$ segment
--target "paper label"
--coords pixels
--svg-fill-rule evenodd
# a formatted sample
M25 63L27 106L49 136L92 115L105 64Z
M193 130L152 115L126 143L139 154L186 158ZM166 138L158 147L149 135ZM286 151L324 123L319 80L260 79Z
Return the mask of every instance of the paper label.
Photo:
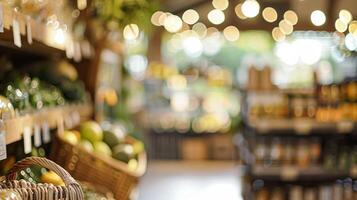
M12 25L13 33L14 44L18 47L21 47L22 46L21 39L20 30L19 23L14 17Z
M32 44L33 40L32 39L32 33L31 20L29 16L27 16L26 19L26 24L27 36L27 40L29 44Z
M3 122L0 122L0 160L3 160L7 158L6 140L5 133L6 135L5 128Z
M0 2L0 31L1 33L4 32L4 17L3 6Z
M24 153L27 154L31 153L32 147L32 143L31 138L32 134L32 130L29 126L25 126L27 127L24 127L23 135L24 147Z
M41 128L40 126L36 124L35 126L34 124L34 146L37 147L41 146L42 141L41 140Z
M43 140L44 143L49 143L51 140L50 132L48 123L44 123L42 126L42 130L43 136L42 134Z

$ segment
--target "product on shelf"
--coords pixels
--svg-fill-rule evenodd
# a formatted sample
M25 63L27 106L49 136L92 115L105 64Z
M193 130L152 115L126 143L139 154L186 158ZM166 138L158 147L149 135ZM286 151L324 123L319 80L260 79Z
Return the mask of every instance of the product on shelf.
M0 95L0 119L4 120L9 119L14 117L15 113L14 108L11 102L5 97Z

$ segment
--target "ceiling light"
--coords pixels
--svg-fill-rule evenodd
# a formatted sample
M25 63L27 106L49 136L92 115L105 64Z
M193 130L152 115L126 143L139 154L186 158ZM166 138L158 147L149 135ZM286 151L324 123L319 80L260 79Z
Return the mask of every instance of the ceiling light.
M191 25L195 23L199 20L199 15L196 10L190 9L188 10L187 10L183 13L182 18L184 22Z
M271 7L267 7L263 10L262 15L263 17L266 21L271 23L277 20L277 13L275 9Z
M216 25L223 23L225 19L225 15L224 14L221 10L215 9L211 10L208 14L208 18L210 22Z
M322 26L326 21L326 17L324 13L325 12L323 12L320 10L316 10L312 12L310 18L311 18L311 22L316 26Z
M260 7L259 3L255 0L245 0L243 4L242 5L242 11L245 16L249 18L252 18L258 15L260 8Z

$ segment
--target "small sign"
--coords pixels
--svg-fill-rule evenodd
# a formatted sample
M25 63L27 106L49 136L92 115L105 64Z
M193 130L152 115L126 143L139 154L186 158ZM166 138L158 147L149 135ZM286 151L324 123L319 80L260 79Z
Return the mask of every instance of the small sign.
M0 32L3 33L4 31L4 17L3 6L4 5L0 4Z
M31 19L28 15L26 18L26 24L27 36L27 40L29 44L32 44L33 41L32 36L32 32Z
M15 17L14 16L12 23L13 35L14 43L17 47L21 47L22 46L21 39L20 30L19 23Z
M23 134L24 148L24 153L27 154L31 153L32 147L32 140L31 142L32 131L31 127L27 126L25 127L24 128Z
M0 122L0 160L3 160L7 158L6 139L5 134L6 136L5 128L3 122Z
M42 131L43 135L42 135L44 143L46 144L50 142L51 140L50 132L48 123L44 123L42 126Z
M40 126L36 124L35 126L34 124L34 146L37 147L41 146L41 128Z

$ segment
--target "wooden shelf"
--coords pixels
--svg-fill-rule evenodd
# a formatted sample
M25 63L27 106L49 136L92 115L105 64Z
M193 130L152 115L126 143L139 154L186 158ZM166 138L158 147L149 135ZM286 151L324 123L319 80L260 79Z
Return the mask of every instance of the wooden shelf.
M259 179L275 181L321 181L335 180L349 177L356 178L357 176L356 170L347 171L337 170L328 170L320 166L315 166L307 168L301 168L292 166L280 167L272 167L254 166L251 170L251 174L253 179Z
M62 125L67 128L71 128L78 125L82 121L87 119L91 117L92 111L92 106L89 104L80 104L75 105L69 105L57 107L47 108L42 109L38 111L24 115L8 120L4 121L4 125L6 137L6 144L10 144L22 139L23 132L26 127L33 127L36 125L43 126L45 123L50 129L54 129Z
M259 134L263 134L270 135L268 134L293 135L291 134L300 135L312 135L310 134L319 135L330 135L334 134L345 135L350 135L357 132L357 123L352 121L341 121L336 123L332 122L319 122L314 119L260 119L258 120L252 120L247 122L248 126L252 128Z

